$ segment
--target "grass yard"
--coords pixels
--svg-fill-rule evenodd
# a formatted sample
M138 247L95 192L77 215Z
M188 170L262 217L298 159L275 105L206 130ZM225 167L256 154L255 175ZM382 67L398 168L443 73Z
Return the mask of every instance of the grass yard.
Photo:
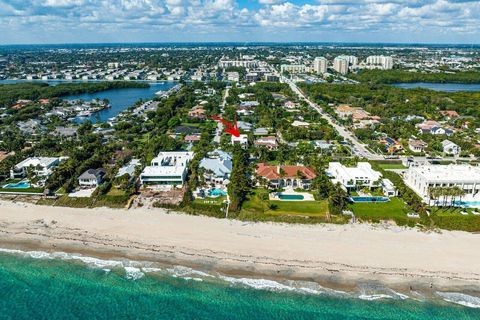
M12 192L17 193L15 192L32 193L38 193L42 194L44 190L43 188L0 188L0 192Z
M328 210L328 204L326 200L321 201L269 201L269 209L264 213L274 215L289 215L312 216L317 216L325 217Z
M430 217L436 227L449 230L460 230L472 232L480 232L480 215L474 215L471 213L475 209L448 208L440 208L432 207L431 210L431 215ZM468 215L463 215L459 213L462 211L468 212Z
M397 224L403 225L410 221L414 222L420 220L413 218L409 218L405 215L411 211L405 203L401 199L397 198L391 198L391 201L383 203L354 203L349 205L348 209L352 211L355 215L358 218L365 221L379 222L381 220L393 220L397 222Z
M407 169L406 167L401 164L396 164L394 163L390 164L385 163L377 165L379 166L379 167L386 170L391 169Z
M268 191L264 189L256 189L243 204L239 217L240 219L253 220L270 220L279 221L298 222L303 221L307 218L314 218L315 222L321 222L327 220L328 210L328 203L326 200L320 201L270 201L268 198Z

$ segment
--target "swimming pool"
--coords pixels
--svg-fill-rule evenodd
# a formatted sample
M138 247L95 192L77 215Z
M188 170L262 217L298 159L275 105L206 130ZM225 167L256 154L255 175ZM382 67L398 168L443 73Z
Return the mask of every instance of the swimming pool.
M453 203L455 204L453 205L465 208L480 208L480 201L457 201Z
M387 202L391 200L387 197L377 196L354 196L349 199L353 202L363 203L374 202Z
M31 187L31 186L28 182L24 181L23 181L16 183L12 183L4 185L3 188L16 189L27 189Z
M211 196L215 196L213 197L220 196L226 196L227 194L227 192L223 190L219 189L211 189L208 191L208 195Z
M280 194L282 193L278 194L278 198L281 200L304 200L304 196L303 195L295 194Z

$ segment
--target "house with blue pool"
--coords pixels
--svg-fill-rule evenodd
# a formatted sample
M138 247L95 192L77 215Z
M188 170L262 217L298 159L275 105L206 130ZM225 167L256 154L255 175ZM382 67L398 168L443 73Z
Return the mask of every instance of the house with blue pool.
M208 153L207 157L203 158L200 162L199 167L203 169L204 172L203 175L206 182L217 185L227 185L229 182L230 176L232 169L232 156L228 153L224 151L218 149Z
M10 178L15 179L21 179L27 176L29 172L33 173L35 176L48 177L52 172L54 167L58 165L61 159L57 157L29 157L14 166L10 171Z

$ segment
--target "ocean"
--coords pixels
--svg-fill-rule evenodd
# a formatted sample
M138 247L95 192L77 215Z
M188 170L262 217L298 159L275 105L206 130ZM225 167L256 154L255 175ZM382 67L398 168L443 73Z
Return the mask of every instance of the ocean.
M122 260L105 260L64 253L29 252L0 249L0 319L277 319L480 319L480 298L458 293L438 293L438 299L424 299L421 295L407 296L387 288L373 287L360 287L358 292L350 293L324 288L315 283L270 280L236 277L204 272L181 266L158 266L151 263Z

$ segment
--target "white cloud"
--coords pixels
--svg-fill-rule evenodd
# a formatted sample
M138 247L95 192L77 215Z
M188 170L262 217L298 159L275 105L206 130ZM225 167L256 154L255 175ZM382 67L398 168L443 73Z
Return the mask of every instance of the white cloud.
M45 30L62 29L78 35L89 34L91 29L101 33L105 30L116 31L121 36L123 30L137 30L147 32L161 31L190 35L202 33L252 35L263 33L268 34L306 32L319 33L326 32L360 34L421 33L433 35L441 33L453 35L467 33L480 35L480 1L454 0L321 0L308 4L298 4L293 0L257 0L259 6L252 8L245 7L235 0L35 0L0 0L0 31L13 33L22 30L41 33Z

